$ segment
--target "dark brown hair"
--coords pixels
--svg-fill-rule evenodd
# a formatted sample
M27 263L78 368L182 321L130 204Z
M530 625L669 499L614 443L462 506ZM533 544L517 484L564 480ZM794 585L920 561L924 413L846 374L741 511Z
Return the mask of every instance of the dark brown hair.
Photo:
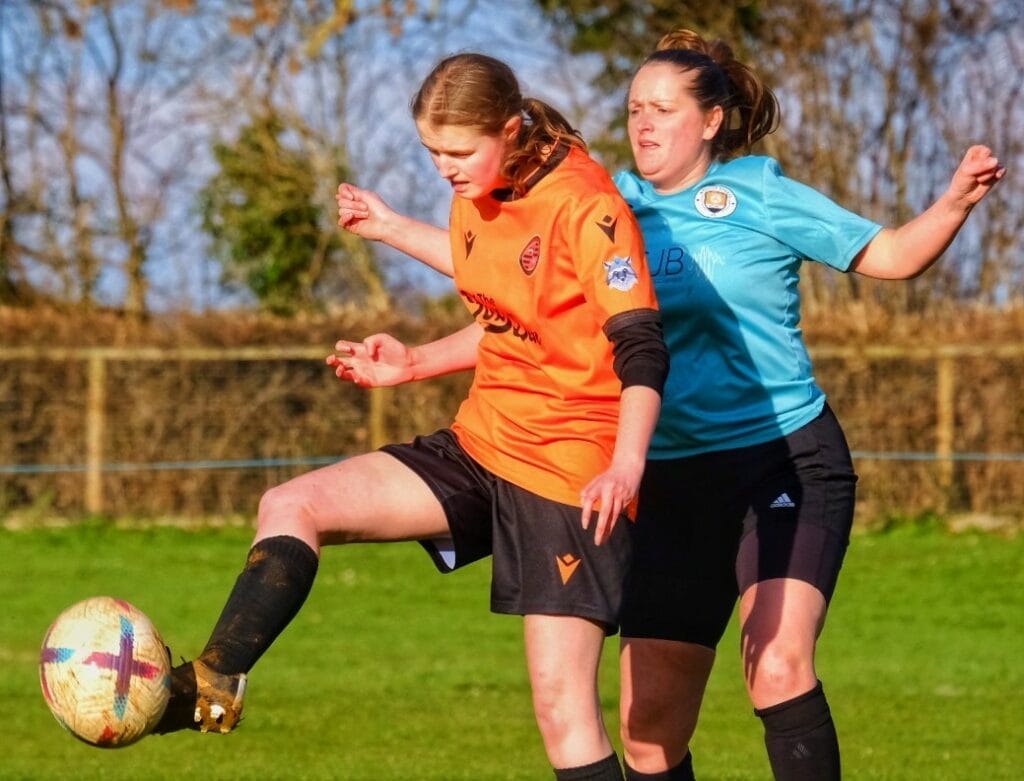
M692 92L698 104L705 112L717 105L723 109L723 123L712 142L712 156L717 159L727 159L743 151L748 151L760 139L777 129L779 120L779 106L776 97L752 68L735 59L732 48L722 40L705 41L698 33L681 28L662 37L653 53L642 64L663 62L677 66L681 72L692 72L694 76Z
M462 53L447 57L437 64L423 82L410 104L414 119L436 127L447 125L474 128L487 135L498 135L511 117L520 116L523 121L515 146L503 163L501 174L518 194L524 193L526 178L544 162L557 143L564 142L585 149L585 144L580 135L558 111L542 101L522 96L518 81L512 69L500 60L479 53Z

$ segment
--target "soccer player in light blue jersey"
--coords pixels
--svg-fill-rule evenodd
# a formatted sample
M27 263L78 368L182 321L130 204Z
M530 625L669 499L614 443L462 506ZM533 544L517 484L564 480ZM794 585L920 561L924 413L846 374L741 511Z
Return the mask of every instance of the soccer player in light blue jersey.
M1005 173L986 146L968 148L946 191L926 211L899 228L886 228L844 209L820 193L785 176L774 159L743 154L778 125L778 103L759 77L721 41L708 42L688 30L667 35L635 75L628 98L628 130L638 173L619 173L615 182L640 221L672 361L640 491L639 515L633 527L634 557L623 603L620 710L628 780L671 781L695 778L689 747L717 646L739 598L743 663L749 696L764 726L769 761L778 781L832 781L840 777L839 746L826 697L815 670L815 649L848 543L853 520L856 477L845 437L814 378L800 328L799 272L808 260L879 279L907 279L925 272L951 243L972 209ZM338 190L339 224L365 237L383 240L451 276L449 253L430 252L433 228L395 213L375 193L346 184Z
M841 777L838 741L825 695L815 670L815 649L847 546L854 513L855 474L844 435L815 380L800 328L799 272L804 261L820 261L840 271L886 279L908 279L925 271L949 245L972 209L1005 173L987 147L969 148L945 193L923 213L898 229L885 228L848 211L816 191L785 176L775 159L742 154L778 125L778 102L754 71L734 58L729 45L684 30L667 35L635 75L628 96L628 131L638 173L620 173L615 181L641 224L671 356L671 368L641 490L639 513L634 529L634 557L622 614L622 721L628 779L694 779L689 744L719 641L738 597L743 661L748 693L765 729L765 742L775 778L784 781L829 781Z

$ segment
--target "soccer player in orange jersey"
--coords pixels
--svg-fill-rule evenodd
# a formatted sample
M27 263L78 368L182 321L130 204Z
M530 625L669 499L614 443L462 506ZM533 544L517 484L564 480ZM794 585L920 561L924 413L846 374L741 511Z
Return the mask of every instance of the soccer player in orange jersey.
M616 631L624 577L632 553L627 524L640 481L669 363L638 225L607 174L588 155L581 139L557 110L522 96L513 72L497 59L463 53L444 60L429 75L413 100L413 113L422 143L453 191L449 231L437 230L435 250L453 259L455 282L474 322L455 335L411 349L382 333L358 342L341 341L328 361L340 378L366 386L391 385L475 366L474 382L451 427L311 472L268 491L260 502L257 534L242 572L202 655L174 670L172 703L158 732L192 727L226 733L238 721L247 673L300 608L314 581L321 545L418 539L443 573L492 556L491 610L524 616L525 645L536 718L556 779L622 779L622 769L604 728L596 675L605 636Z

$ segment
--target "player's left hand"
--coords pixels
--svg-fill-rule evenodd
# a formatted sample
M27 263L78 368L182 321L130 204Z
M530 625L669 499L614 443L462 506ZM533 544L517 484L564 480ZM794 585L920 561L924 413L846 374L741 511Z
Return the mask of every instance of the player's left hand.
M350 381L363 387L381 387L398 385L413 379L413 352L401 342L388 334L375 334L359 342L340 340L335 345L336 353L326 357L326 364L334 368L336 376L340 379Z
M609 469L594 478L581 492L582 508L582 524L584 529L589 529L593 516L593 512L597 513L595 532L595 544L600 545L609 538L619 518L636 496L644 465L642 460L637 466L613 462Z
M1005 169L987 146L975 145L968 149L953 176L950 186L950 192L967 210L979 202L1005 174Z
M341 183L336 190L336 199L338 206L338 225L353 234L369 240L383 241L393 229L393 223L397 215L384 200L375 192L357 187L348 183Z

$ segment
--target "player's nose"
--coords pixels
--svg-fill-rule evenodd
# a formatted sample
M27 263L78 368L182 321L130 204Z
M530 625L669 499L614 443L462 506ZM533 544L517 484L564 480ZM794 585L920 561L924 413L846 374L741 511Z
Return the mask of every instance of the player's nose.
M440 171L442 176L447 179L453 179L459 171L453 162L449 161L444 163Z

